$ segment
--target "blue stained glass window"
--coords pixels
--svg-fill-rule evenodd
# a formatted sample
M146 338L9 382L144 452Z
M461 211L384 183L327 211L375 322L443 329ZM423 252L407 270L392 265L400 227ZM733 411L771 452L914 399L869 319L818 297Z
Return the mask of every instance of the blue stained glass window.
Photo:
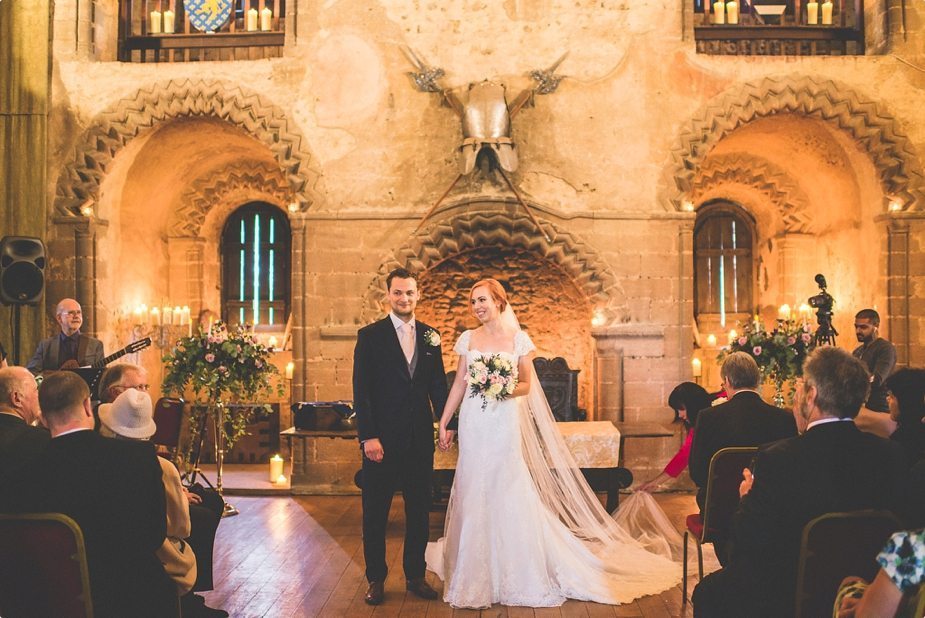
M279 208L267 203L253 202L240 207L228 218L222 237L223 276L222 280L223 318L230 324L249 322L259 328L284 326L289 314L291 235L287 217Z

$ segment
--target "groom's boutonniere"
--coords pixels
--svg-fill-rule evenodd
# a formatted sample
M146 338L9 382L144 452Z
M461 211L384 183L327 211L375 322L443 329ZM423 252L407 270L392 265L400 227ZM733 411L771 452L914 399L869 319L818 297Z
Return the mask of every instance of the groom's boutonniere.
M441 339L439 333L433 329L428 329L424 334L424 339L426 343L430 346L434 347L438 347L441 343Z

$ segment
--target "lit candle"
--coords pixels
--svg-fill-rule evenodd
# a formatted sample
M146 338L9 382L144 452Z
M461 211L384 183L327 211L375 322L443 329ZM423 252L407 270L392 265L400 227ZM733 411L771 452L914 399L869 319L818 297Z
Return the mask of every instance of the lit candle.
M276 337L274 336L270 336L268 340L268 346L271 351L275 349L277 347L278 341Z
M818 2L811 1L807 3L807 24L812 25L818 24L818 11L819 7Z
M285 370L285 376L287 380L292 380L294 372L294 362L291 361L286 364Z
M266 7L260 11L260 31L270 31L272 23L272 10L268 7Z
M276 478L276 484L278 485L282 485L286 483L287 479L285 475L281 474Z
M157 307L153 307L150 311L152 325L161 325L161 315L159 310Z
M697 378L702 376L702 364L700 359L695 357L691 360L692 372L693 377Z
M738 336L737 332L734 328L729 331L729 341L732 342L736 340Z
M738 24L739 18L739 12L738 3L734 0L730 0L732 1L727 2L725 6L727 18L727 23L732 24Z
M208 320L207 331L207 333L211 333L212 328L213 324L213 319L211 315Z
M256 9L252 8L247 11L246 18L246 31L256 31L258 22L258 12Z
M713 3L714 17L714 24L725 24L725 5L723 1L718 1Z
M785 321L789 320L791 316L791 309L788 304L784 304L779 307L778 314L778 318Z
M180 326L184 325L182 308L178 306L173 308L173 323Z
M172 10L168 10L163 13L163 17L164 33L169 34L173 34L175 31L175 14Z
M169 306L165 306L162 311L162 317L164 325L173 325L173 309Z
M717 339L715 335L711 334L707 336L707 346L713 348L715 348L717 344Z
M832 25L833 7L833 3L828 0L822 4L822 25Z
M157 10L150 11L150 16L148 32L150 34L159 34L161 31L161 24L162 16L161 12Z
M799 313L804 324L808 321L811 316L811 309L809 305L804 303L799 306Z
M270 482L276 482L279 477L283 474L284 459L278 454L277 454L270 458L270 469L269 474Z

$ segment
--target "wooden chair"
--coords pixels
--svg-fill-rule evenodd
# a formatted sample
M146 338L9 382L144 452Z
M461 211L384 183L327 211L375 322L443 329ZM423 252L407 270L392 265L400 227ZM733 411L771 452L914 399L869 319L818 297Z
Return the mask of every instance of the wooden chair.
M533 361L536 374L556 421L565 422L586 420L588 412L579 408L577 403L578 389L578 376L580 370L570 368L564 358L558 357L550 359L537 356Z
M710 460L707 488L703 513L695 513L687 516L684 537L683 562L682 603L687 603L688 537L693 538L697 544L699 577L703 580L703 561L702 544L711 543L725 534L731 527L733 516L739 504L739 487L742 480L742 470L750 466L758 450L758 447L729 447L717 451Z
M891 534L900 529L902 525L890 511L866 510L824 514L808 522L803 530L798 567L795 612L797 618L830 615L841 580L850 575L860 576L869 581L873 580L879 568L876 559Z
M85 547L82 533L76 521L60 513L42 513L40 514L0 515L0 590L0 615L28 618L50 617L63 618L92 618L93 612Z

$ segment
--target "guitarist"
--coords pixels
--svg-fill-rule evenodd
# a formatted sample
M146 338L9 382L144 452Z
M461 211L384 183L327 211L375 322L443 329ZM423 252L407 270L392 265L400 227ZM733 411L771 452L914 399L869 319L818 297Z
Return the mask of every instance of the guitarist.
M40 342L34 355L26 367L34 374L61 369L69 369L92 365L103 360L105 356L102 341L80 333L80 328L83 322L81 306L76 300L67 298L60 301L56 307L55 318L60 328L60 333Z

